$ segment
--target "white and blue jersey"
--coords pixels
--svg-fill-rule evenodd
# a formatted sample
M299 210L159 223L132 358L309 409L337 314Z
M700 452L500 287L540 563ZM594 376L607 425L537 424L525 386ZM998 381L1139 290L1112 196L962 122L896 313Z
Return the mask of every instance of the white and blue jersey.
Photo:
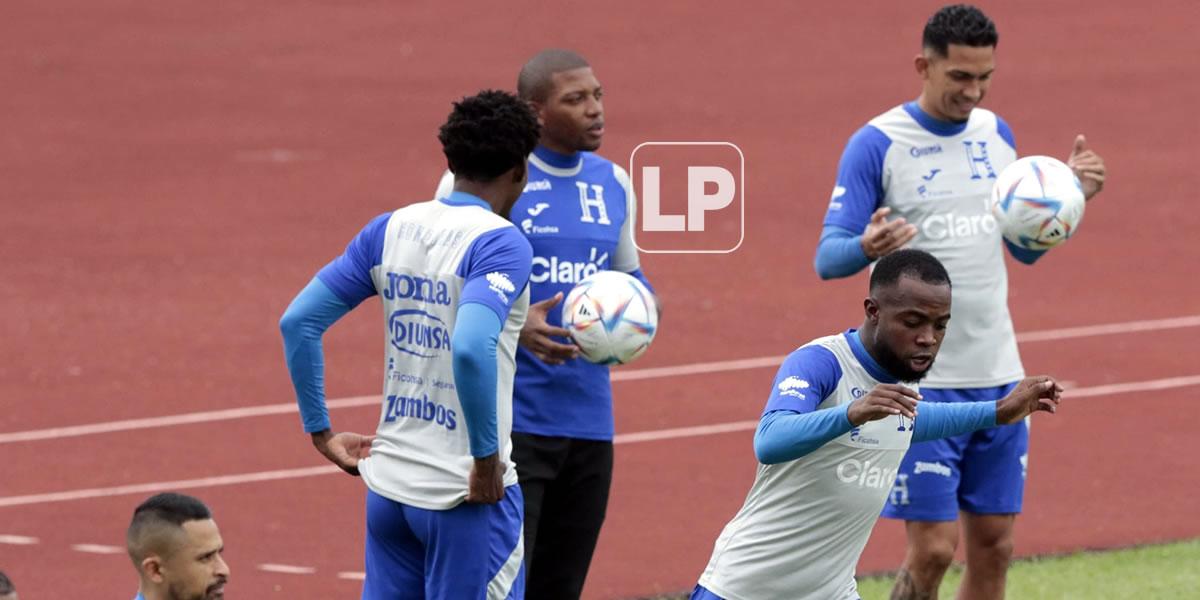
M858 598L854 573L859 557L896 478L901 461L911 442L939 438L995 425L995 402L977 402L934 404L921 403L916 420L895 415L853 427L848 416L850 405L881 383L899 383L872 358L854 329L844 333L815 340L788 355L777 373L755 439L755 452L760 462L753 485L742 508L721 532L693 598L732 600L854 600ZM902 384L915 390L915 384Z
M583 151L568 157L539 146L529 158L528 184L511 211L511 219L525 235L534 250L530 275L530 303L536 303L562 292L565 297L576 283L599 270L615 270L632 274L653 290L641 273L637 251L632 239L636 202L628 176L621 167L596 154ZM513 431L530 434L607 441L613 438L612 394L608 367L576 358L561 365L547 365L524 348L518 348ZM444 197L452 187L453 178L448 172L439 185L437 197ZM561 305L548 313L547 323L561 328Z
M923 385L934 388L983 388L1006 384L1024 377L1007 302L1007 278L1001 233L988 205L996 175L1016 159L1015 141L1007 124L991 111L975 108L966 122L950 123L933 119L912 102L896 107L875 118L851 137L840 162L837 181L827 213L817 263L823 276L851 275L868 263L856 240L844 246L861 261L841 271L822 264L827 234L841 231L854 236L862 235L873 211L882 206L892 207L891 218L901 217L917 227L917 235L908 246L930 252L944 264L951 278L954 313L937 359ZM1018 259L1029 263L1037 258L1010 247Z
M836 600L858 598L853 571L894 481L898 467L912 437L913 422L900 417L881 419L851 430L846 414L849 404L882 382L896 383L866 352L854 331L818 339L789 354L777 374L763 415L778 411L806 413L828 409L825 414L840 421L842 434L796 460L758 466L755 481L741 510L723 530L699 584L725 600L789 599Z
M517 339L528 308L529 244L510 222L495 214L483 199L457 192L446 199L413 204L373 219L349 245L344 253L320 271L317 277L350 308L378 293L383 303L385 374L379 424L370 457L360 462L359 471L371 491L386 498L421 509L442 510L457 506L466 498L473 457L466 418L460 396L463 380L456 380L451 345L460 308L476 304L492 312L501 326L495 349L495 391L483 400L495 402L495 420L487 435L494 435L500 459L507 467L503 480L506 487L517 483L516 469L511 459L512 387ZM306 430L318 431L329 426L319 418L305 413Z

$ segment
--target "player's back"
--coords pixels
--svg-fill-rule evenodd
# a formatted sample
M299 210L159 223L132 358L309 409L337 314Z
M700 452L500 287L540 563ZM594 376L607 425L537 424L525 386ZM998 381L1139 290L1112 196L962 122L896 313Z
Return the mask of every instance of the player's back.
M467 273L488 251L488 242L499 236L514 237L527 244L509 222L481 205L482 201L464 194L447 199L413 204L393 212L386 225L380 262L371 273L383 304L386 333L386 365L383 403L376 440L370 457L360 467L364 479L375 492L403 503L430 509L450 508L465 499L472 461L466 427L456 389L451 352L451 339ZM507 466L504 485L514 485L518 479L510 457L511 399L517 340L528 306L528 288L518 289L504 273L487 273L488 289L512 305L497 342L497 420L501 458ZM460 196L474 201L456 201Z
M1007 277L1001 233L988 204L997 174L1017 158L1012 136L1006 124L990 111L975 108L966 123L950 123L933 119L912 103L896 107L870 121L869 126L883 135L882 197L880 205L892 207L892 218L902 218L917 226L917 234L908 247L930 251L944 264L952 279L954 315L935 365L924 383L925 387L987 387L1007 383L1023 376L1007 304Z
M741 510L721 533L700 584L723 598L840 600L857 598L854 568L888 494L892 490L898 466L911 441L912 422L895 417L869 422L829 442L800 459L771 465L759 465L754 483ZM815 340L807 346L820 345L833 353L843 373L834 390L817 406L818 410L846 404L865 394L880 382L861 365L847 333Z

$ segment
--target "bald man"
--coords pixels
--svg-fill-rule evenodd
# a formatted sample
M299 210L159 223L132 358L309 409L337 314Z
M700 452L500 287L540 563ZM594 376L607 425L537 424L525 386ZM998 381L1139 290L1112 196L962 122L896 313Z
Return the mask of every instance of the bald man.
M224 598L224 588L229 576L229 569L222 556L224 546L218 529L207 506L194 497L173 493L164 493L153 496L137 507L127 532L127 550L139 576L139 593L134 600L219 600Z
M636 202L626 170L597 154L605 129L603 89L588 61L574 51L549 48L532 57L521 70L517 82L519 96L532 106L542 126L538 145L528 159L529 179L510 215L533 247L529 311L520 335L514 391L513 456L525 502L524 540L527 571L526 596L529 600L569 600L580 596L606 511L613 468L613 424L612 393L608 367L584 361L561 324L560 301L580 279L604 269L629 273L653 290L641 271L638 254L632 238ZM438 197L448 196L453 179L447 172L439 186Z
M19 600L15 587L10 579L2 572L0 572L0 600Z

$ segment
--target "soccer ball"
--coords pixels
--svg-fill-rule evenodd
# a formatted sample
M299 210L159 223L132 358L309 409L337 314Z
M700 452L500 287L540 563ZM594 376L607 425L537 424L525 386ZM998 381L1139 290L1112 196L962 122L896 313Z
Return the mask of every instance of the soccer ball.
M616 271L599 271L580 281L567 295L563 308L562 322L580 349L583 357L590 362L601 364L623 364L631 362L643 354L653 339L657 328L658 312L655 298L643 284L630 275Z
M1054 158L1045 156L1029 156L1015 161L1001 172L993 188L991 208L1004 238L1022 248L1033 250L1047 250L1063 242L1076 233L1084 215L1085 199L1080 180L1066 164Z

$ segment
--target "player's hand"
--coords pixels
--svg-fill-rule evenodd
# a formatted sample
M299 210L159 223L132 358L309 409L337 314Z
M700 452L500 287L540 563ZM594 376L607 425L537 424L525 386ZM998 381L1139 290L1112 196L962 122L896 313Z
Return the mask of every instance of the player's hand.
M917 403L922 397L917 391L899 384L878 384L869 393L852 402L848 410L847 416L852 425L856 427L870 421L879 420L890 416L901 415L910 419L915 419L917 412Z
M469 477L467 503L493 504L500 501L504 496L503 474L507 467L498 459L498 452L487 457L475 459Z
M1003 425L1015 423L1036 411L1043 411L1055 413L1060 403L1063 387L1050 376L1038 376L1024 379L1004 398L997 402L996 411L996 421L998 425Z
M915 225L908 224L904 218L897 218L890 221L885 220L892 209L888 207L881 207L874 212L868 225L861 238L860 244L868 258L875 260L892 252L902 247L914 238L917 233L917 229Z
M531 351L535 356L547 364L557 365L578 357L579 349L573 344L564 344L553 340L551 336L570 339L570 332L565 329L548 325L546 315L563 300L563 293L559 292L552 297L530 305L526 319L519 336L520 345Z
M350 432L341 432L334 435L329 429L311 434L313 445L330 461L349 474L355 476L359 476L358 464L360 460L369 456L371 445L376 436L367 436Z
M1070 157L1067 162L1080 180L1086 199L1090 199L1102 190L1105 181L1106 169L1103 159L1093 151L1087 148L1087 143L1084 135L1080 134L1075 139Z

